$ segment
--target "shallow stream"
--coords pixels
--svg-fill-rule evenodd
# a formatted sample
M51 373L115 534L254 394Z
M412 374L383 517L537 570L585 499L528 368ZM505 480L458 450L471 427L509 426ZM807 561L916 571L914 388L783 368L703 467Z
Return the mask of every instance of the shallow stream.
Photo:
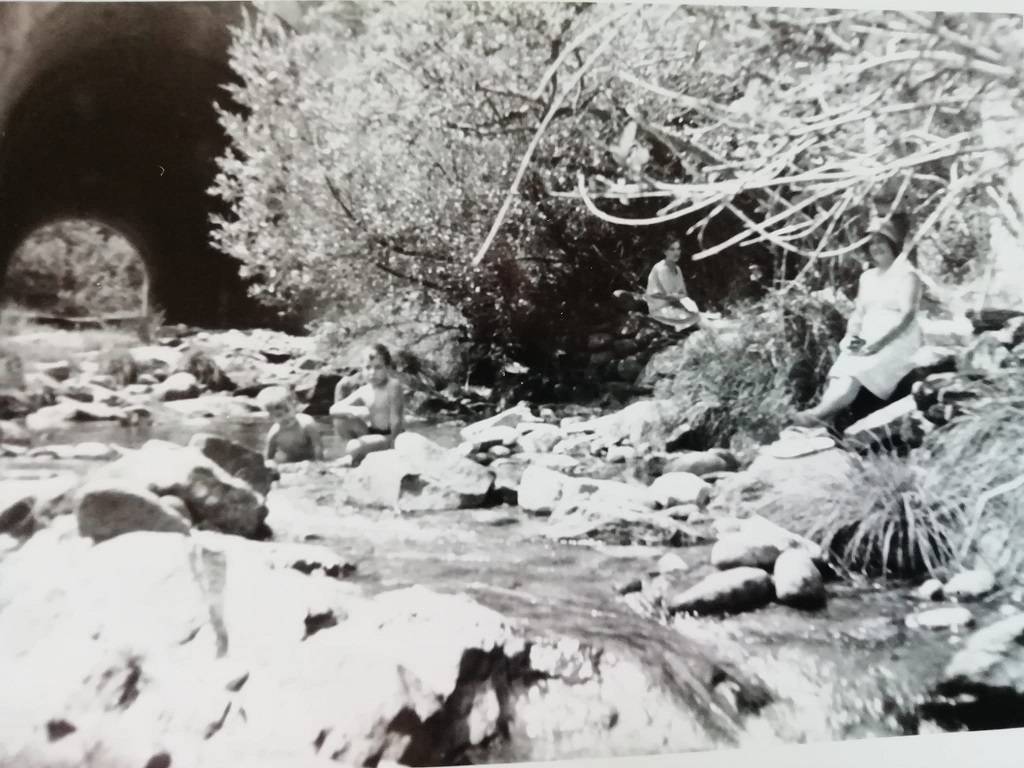
M356 559L359 568L354 577L372 591L418 584L441 592L463 592L544 636L569 636L604 647L623 649L668 676L685 676L703 647L734 669L763 683L774 703L744 720L742 731L722 740L721 747L779 740L797 742L918 733L916 705L965 636L904 627L904 617L925 607L911 597L911 588L832 582L827 608L810 614L778 605L731 617L661 620L634 607L617 593L618 586L653 570L663 548L566 545L543 537L545 522L509 507L404 516L343 506L336 497L337 479L330 474L286 473L267 499L275 520L296 520L296 531L276 530L279 536L318 541ZM79 424L49 436L49 443L107 442L133 448L154 437L184 443L195 431L215 432L258 449L268 424L256 418L242 422L191 421L127 427L101 422ZM31 459L2 459L0 474L10 476L61 468L86 471L92 463ZM675 550L690 568L680 583L691 584L710 571L707 545ZM442 444L456 444L458 424L411 426ZM974 608L979 624L997 610L991 602ZM323 427L328 458L339 451L325 421ZM514 760L515 753L490 757Z

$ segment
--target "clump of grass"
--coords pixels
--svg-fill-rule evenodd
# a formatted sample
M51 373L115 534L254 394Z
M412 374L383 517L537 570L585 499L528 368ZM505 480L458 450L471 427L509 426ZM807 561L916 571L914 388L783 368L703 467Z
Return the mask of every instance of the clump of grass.
M927 484L928 470L893 454L883 453L853 458L849 482L836 485L831 495L831 503L811 525L806 535L832 554L838 566L845 570L875 576L902 578L925 574L940 576L959 561L958 546L963 537L964 521L962 505L931 492Z
M1016 577L1024 565L1024 466L1020 459L1020 446L1024 444L1024 372L1012 371L979 387L980 397L968 411L929 436L915 459L926 471L922 484L924 492L956 504L963 510L963 529L957 543L957 557L968 563L980 556L988 566L1005 576Z
M712 329L702 329L685 342L684 353L673 390L679 399L688 403L696 430L703 434L708 445L763 443L774 439L785 424L790 410L808 405L820 392L845 329L845 320L830 301L800 292L775 292L758 303L737 308L734 317L737 333L717 333Z

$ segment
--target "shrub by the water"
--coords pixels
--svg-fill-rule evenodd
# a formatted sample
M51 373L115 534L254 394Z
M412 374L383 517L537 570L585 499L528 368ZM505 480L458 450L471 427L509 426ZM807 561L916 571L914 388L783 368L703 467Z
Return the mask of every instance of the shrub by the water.
M786 423L790 409L805 406L817 397L836 354L838 342L845 329L845 319L830 300L810 294L795 292L774 292L758 303L741 306L733 315L737 331L720 334L709 328L687 343L673 389L676 397L688 404L694 425L710 446L753 441L759 444L773 440Z

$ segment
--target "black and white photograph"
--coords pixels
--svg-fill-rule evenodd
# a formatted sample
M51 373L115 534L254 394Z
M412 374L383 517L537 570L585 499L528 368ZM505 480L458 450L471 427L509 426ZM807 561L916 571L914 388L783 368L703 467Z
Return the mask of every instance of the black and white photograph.
M332 0L296 2L0 2L0 768L261 768L437 766L591 761L736 753L734 765L765 764L772 749L894 741L911 745L1024 727L1024 12L1014 9L615 2Z

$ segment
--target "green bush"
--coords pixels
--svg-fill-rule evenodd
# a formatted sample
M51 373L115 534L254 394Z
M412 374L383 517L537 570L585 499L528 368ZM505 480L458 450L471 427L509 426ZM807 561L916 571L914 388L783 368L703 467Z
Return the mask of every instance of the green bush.
M4 279L4 293L9 300L27 309L63 316L100 316L113 313L138 311L143 308L146 285L145 265L132 245L115 231L99 223L83 220L65 220L44 226L29 235L13 256Z
M748 442L762 444L775 438L785 424L792 409L804 407L818 396L835 357L838 342L845 330L845 320L831 301L825 298L798 292L773 292L761 301L739 307L732 317L735 331L719 331L709 328L699 331L687 341L672 391L690 410L691 421L709 445L742 445Z

